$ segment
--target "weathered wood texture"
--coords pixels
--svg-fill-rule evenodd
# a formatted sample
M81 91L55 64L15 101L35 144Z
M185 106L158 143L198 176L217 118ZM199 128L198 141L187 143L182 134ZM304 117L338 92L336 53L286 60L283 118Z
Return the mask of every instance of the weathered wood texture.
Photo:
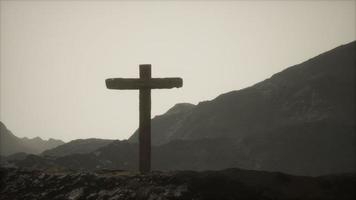
M150 172L151 162L151 90L148 88L142 89L142 87L139 91L139 168L140 172L145 173ZM145 65L140 65L140 79L145 80L149 80L151 77L151 66Z
M157 78L145 79L147 80L140 78L116 78L106 79L106 84L107 88L112 89L128 90L137 89L146 89L144 88L151 89L166 89L177 88L182 87L183 82L181 78L177 78L173 77L174 78Z

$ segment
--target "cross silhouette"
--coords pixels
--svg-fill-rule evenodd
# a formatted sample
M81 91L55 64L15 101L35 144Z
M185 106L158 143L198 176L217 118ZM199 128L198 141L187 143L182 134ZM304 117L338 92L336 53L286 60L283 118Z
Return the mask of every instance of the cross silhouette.
M151 89L170 89L175 87L177 88L182 87L184 81L180 78L151 78L151 64L139 64L140 72L140 78L114 78L106 79L106 85L108 89L130 90L135 89L139 90L139 151L139 169L141 173L146 173L150 171L151 167Z

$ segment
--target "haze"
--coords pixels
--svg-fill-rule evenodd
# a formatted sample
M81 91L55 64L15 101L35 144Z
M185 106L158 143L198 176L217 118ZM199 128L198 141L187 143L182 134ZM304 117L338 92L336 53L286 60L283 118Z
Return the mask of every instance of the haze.
M186 102L197 104L201 101L210 100L223 93L244 88L265 79L287 67L297 64L328 50L356 39L355 16L356 1L181 1L37 1L1 1L0 27L1 85L0 119L18 137L29 137L56 138L66 141L82 138L95 138L127 139L138 126L138 91L106 90L104 79L108 78L123 77L133 78L138 77L138 65L143 63L152 64L152 77L182 77L184 82L182 89L152 90L152 117L163 113L177 103Z

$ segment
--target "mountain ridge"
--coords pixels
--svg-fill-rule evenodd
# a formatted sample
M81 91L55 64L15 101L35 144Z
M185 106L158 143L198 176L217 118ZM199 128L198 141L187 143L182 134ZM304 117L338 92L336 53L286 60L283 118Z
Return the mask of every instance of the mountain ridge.
M7 128L4 123L3 124L0 120L0 154L4 156L22 152L24 153L31 154L38 154L47 149L53 148L64 143L63 141L51 138L47 139L49 140L44 140L38 136L33 138L28 138L26 137L20 138L16 136L9 130Z
M238 137L258 133L260 134L267 130L273 130L274 126L280 126L284 123L286 126L295 123L321 120L324 118L332 118L352 125L354 117L354 106L355 94L353 90L355 69L355 50L356 40L354 42L340 46L319 55L299 64L295 65L275 74L269 78L244 89L232 91L218 96L213 100L201 102L189 111L192 113L180 119L178 124L172 120L171 125L173 132L169 132L169 138L165 138L165 132L168 127L162 131L157 130L156 126L163 126L160 121L164 121L165 115L159 116L159 120L156 117L152 119L152 141L154 145L163 144L176 139L200 139L206 137ZM129 140L132 142L137 142L137 130ZM258 120L258 127L253 123Z

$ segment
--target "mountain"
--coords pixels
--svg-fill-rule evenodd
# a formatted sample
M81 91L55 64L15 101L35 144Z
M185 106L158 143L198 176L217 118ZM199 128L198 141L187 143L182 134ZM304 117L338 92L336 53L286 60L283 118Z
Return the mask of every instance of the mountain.
M202 102L195 106L188 104L179 104L163 115L155 117L152 121L152 140L154 144L152 151L152 169L157 170L219 170L229 168L240 168L257 170L276 171L298 175L318 176L328 174L356 172L355 96L355 85L356 41L329 51L298 65L294 66L274 75L268 79L248 88L223 94L211 101ZM72 169L123 169L132 170L137 169L137 160L138 150L136 133L127 141L115 141L90 153L70 155L57 158L46 158L39 156L27 156L26 159L14 162L17 166L33 168L60 167Z
M274 75L270 78L255 85L238 91L233 91L219 96L213 100L200 103L196 106L181 110L172 115L168 112L163 115L155 117L152 121L152 140L155 145L163 144L175 140L191 140L205 138L219 138L219 137L240 139L253 136L257 137L276 132L282 129L294 128L312 123L321 123L332 124L336 126L353 127L355 119L354 111L355 105L355 41L317 56L301 64L290 67L283 71ZM137 142L137 132L130 138L131 142Z
M63 141L51 138L47 140L44 140L39 137L37 137L30 139L26 137L22 138L21 139L25 145L29 146L35 150L33 153L37 154L42 152L45 150L54 148L60 145L65 144Z
M168 113L154 118L152 122L152 140L154 145L162 145L163 151L170 152L171 157L163 158L175 162L179 162L173 158L182 153L175 151L173 147L168 147L169 142L179 141L196 141L196 148L201 147L200 142L205 139L215 139L220 138L235 141L226 143L226 148L230 148L231 152L236 154L235 158L227 158L231 163L225 163L225 167L240 167L239 156L242 150L249 161L243 165L252 169L273 170L305 175L314 175L356 170L355 97L356 41L331 50L300 64L288 68L259 83L244 89L223 94L211 101L202 102L190 109L175 113L176 120L171 120L172 116ZM213 152L215 143L211 142L211 146L202 147L200 152ZM200 164L200 168L212 167L214 163L210 160L211 164ZM137 132L130 139L131 143L137 141ZM187 151L182 142L182 152ZM197 158L192 160L197 162L203 159ZM184 155L190 157L189 152ZM190 150L191 154L197 153ZM222 154L223 157L230 154ZM190 165L188 169L194 167Z
M8 155L19 152L32 152L36 151L32 148L23 143L23 141L19 138L17 137L9 130L7 128L1 121L0 124L0 154L3 155Z
M4 156L5 156L16 153L22 152L30 154L37 154L47 149L53 148L59 145L64 144L64 142L60 140L51 139L47 140L42 140L41 138L37 137L32 139L26 138L19 138L14 135L11 131L7 129L5 125L1 122L0 123L0 154Z
M98 139L94 138L90 138L88 139L82 139L74 140L51 149L47 150L42 153L42 155L47 156L52 156L57 157L64 156L72 154L80 154L89 153L109 144L114 141L112 140Z

